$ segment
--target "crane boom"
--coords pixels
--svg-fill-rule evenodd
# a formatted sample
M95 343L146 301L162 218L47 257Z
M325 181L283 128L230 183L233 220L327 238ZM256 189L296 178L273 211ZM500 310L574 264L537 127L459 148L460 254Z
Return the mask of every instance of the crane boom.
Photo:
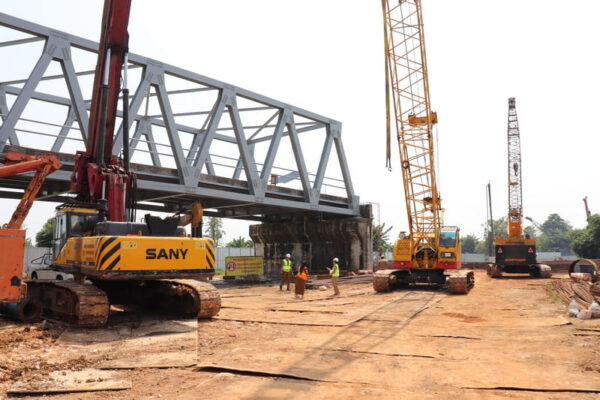
M5 165L0 168L0 177L10 176L26 172L35 171L35 175L31 180L23 195L22 199L14 212L9 223L5 224L2 228L13 229L20 229L30 210L37 194L48 175L60 168L62 164L55 156L51 154L36 156L32 156L19 153L9 152L4 155L0 161Z
M126 216L126 203L131 211L134 205L132 183L135 179L128 167L127 158L122 166L112 154L117 107L121 85L121 71L126 62L129 36L127 30L131 0L106 0L104 6L100 42L92 95L89 124L89 133L86 150L77 152L71 182L71 191L77 194L77 200L81 202L97 204L103 220L105 214L107 220L121 222L132 219L133 214ZM128 158L128 124L124 123L124 156ZM125 121L128 117L128 93L124 87L124 96L123 117Z
M516 108L516 101L514 97L509 98L507 137L508 135L508 199L509 206L508 223L508 237L519 237L523 236L522 218L523 212L522 203L521 166L521 156L520 133Z
M434 155L433 126L437 121L437 114L431 111L426 55L421 4L420 0L400 1L391 7L389 0L382 0L386 35L386 68L389 72L398 144L400 155L411 244L411 248L416 250L425 246L435 249L439 239L440 229L442 225L442 214L441 201L437 187L434 164ZM390 152L388 148L388 165Z

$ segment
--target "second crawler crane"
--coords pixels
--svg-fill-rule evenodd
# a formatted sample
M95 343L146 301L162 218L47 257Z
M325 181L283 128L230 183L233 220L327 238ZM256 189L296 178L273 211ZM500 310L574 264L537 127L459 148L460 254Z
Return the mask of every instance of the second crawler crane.
M435 176L433 126L437 121L437 114L431 111L421 4L419 0L393 2L382 0L385 31L387 99L388 111L388 149L387 153L388 167L390 162L390 100L389 92L392 92L393 105L402 172L409 227L408 233L402 233L395 243L393 254L393 269L376 271L372 284L377 292L388 291L395 287L411 284L447 285L452 293L466 294L474 286L474 275L472 271L458 270L461 266L461 252L458 227L443 226L443 210Z
M517 115L515 98L509 98L507 135L508 139L508 184L509 194L508 199L509 203L508 220L508 238L497 237L494 242L495 264L490 264L487 269L488 275L494 278L500 277L504 273L528 273L533 277L551 277L551 268L547 265L537 263L536 252L536 240L524 234L522 223L523 216L522 205L521 159L520 133Z

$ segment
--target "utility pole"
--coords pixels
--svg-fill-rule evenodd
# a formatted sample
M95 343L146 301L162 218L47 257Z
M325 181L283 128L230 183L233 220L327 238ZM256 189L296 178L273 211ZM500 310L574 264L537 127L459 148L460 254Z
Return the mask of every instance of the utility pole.
M487 187L486 196L487 194L487 206L488 216L487 214L489 227L487 242L488 240L488 256L493 256L494 254L493 244L494 240L494 235L493 220L492 210L491 189L491 182L488 182Z

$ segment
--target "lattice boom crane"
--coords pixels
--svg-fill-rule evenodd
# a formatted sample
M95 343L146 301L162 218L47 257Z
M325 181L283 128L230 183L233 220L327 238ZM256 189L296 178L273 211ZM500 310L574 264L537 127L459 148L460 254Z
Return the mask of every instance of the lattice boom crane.
M385 37L387 113L388 122L387 139L387 167L391 165L391 143L390 114L394 119L399 150L409 228L408 235L402 232L394 247L393 270L377 271L374 277L374 286L377 291L387 291L397 284L423 283L432 284L450 284L450 290L455 293L466 293L473 285L473 272L446 274L445 270L457 270L461 264L459 234L458 227L443 227L443 211L435 174L433 125L437 123L437 114L431 110L427 64L421 4L419 0L393 2L382 0Z
M508 116L507 131L508 153L508 211L507 238L497 237L494 242L495 258L495 263L488 266L487 271L488 275L494 278L500 277L504 273L528 273L533 277L551 277L551 268L546 265L537 263L536 252L536 240L524 234L523 227L522 179L520 132L516 108L516 100L512 96L508 101ZM533 219L525 217L529 220L538 225Z

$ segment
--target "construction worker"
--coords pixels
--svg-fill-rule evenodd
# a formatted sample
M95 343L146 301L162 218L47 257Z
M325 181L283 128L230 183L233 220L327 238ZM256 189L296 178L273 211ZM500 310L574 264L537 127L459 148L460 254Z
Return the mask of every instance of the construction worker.
M280 292L282 289L283 283L287 283L287 291L291 290L290 289L290 281L292 273L292 266L291 255L288 253L282 261L281 270L282 279L280 285Z
M328 269L330 273L332 284L334 291L334 296L336 296L340 295L337 282L338 282L339 274L339 266L338 264L339 260L336 256L333 259L333 265L331 269Z

